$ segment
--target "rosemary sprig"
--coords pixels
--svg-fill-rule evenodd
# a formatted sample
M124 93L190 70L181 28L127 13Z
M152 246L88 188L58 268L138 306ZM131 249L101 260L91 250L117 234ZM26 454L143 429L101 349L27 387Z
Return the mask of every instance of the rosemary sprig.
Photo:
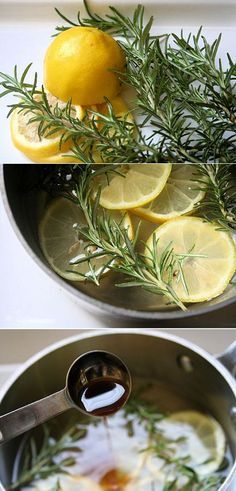
M210 45L199 30L196 36L173 35L164 37L165 43L163 49L161 36L153 36L152 31L153 17L144 22L144 7L140 5L135 9L131 20L110 6L110 13L103 17L91 12L87 2L84 3L88 17L82 20L79 11L76 22L70 20L57 10L58 13L68 25L56 28L58 33L72 26L81 25L96 27L120 36L119 42L125 52L127 60L127 72L118 74L123 83L135 89L136 95L133 107L137 114L136 122L131 122L128 117L123 120L116 116L108 102L109 111L107 115L89 110L83 121L79 121L73 113L70 100L65 108L50 107L44 89L37 90L37 74L32 85L26 82L29 66L19 79L16 73L12 76L1 73L3 91L1 97L12 93L20 98L19 102L10 105L10 112L16 107L33 114L30 120L39 123L39 137L48 136L58 131L62 131L62 140L72 139L72 149L70 155L85 163L94 162L94 150L98 154L101 161L125 163L132 162L236 162L236 97L235 92L236 64L228 54L228 67L223 68L221 61L217 61L217 55L220 42L220 36ZM41 95L41 101L35 101L35 94Z
M142 288L154 294L162 296L182 309L186 309L173 290L173 280L182 284L188 295L188 285L185 278L183 266L188 259L207 256L194 254L194 245L186 254L174 253L172 243L168 244L165 250L159 253L158 242L153 234L153 247L148 250L149 258L137 250L136 244L139 239L139 226L137 229L135 238L131 242L128 232L124 227L123 219L118 223L112 219L109 213L99 207L99 191L96 200L92 199L91 195L97 187L97 178L104 174L108 182L112 173L122 174L122 167L113 165L95 166L89 164L80 166L53 167L43 184L50 193L61 195L73 201L83 212L86 222L86 226L77 225L78 236L84 240L85 248L85 253L70 260L71 265L87 262L89 271L85 275L78 273L86 280L99 285L104 271L109 270L120 274L125 278L115 285L121 288L134 287ZM213 164L208 166L204 164L197 167L196 182L203 189L207 189L207 197L203 202L204 209L200 214L208 219L218 223L220 228L232 233L233 229L230 219L233 215L232 211L236 206L235 194L229 198L227 193L231 190L232 182L232 170L233 166ZM103 261L103 267L96 270L94 260L101 257ZM222 204L217 195L223 185L227 192L222 192ZM209 179L209 172L218 176L218 181ZM227 214L222 215L221 207L228 210Z
M136 89L137 97L136 105L144 116L145 123L150 122L155 128L147 141L152 148L153 142L161 151L164 162L167 158L175 162L184 161L194 162L203 161L235 161L235 144L236 118L235 114L236 98L235 91L236 65L228 54L228 68L224 71L221 61L217 62L217 55L221 39L221 35L210 45L202 34L201 27L195 37L190 35L185 38L182 31L181 37L174 34L165 38L165 50L162 49L160 37L151 35L153 16L145 25L144 18L144 8L140 5L136 8L132 20L128 19L113 7L109 7L112 15L108 14L103 18L91 13L86 1L85 7L89 17L82 22L78 13L78 25L88 25L109 31L113 27L120 30L122 37L119 41L126 54L127 60L127 72L124 78L125 83Z
M221 228L231 233L236 230L236 176L234 166L233 164L198 164L197 169L198 175L196 175L196 181L200 183L202 189L206 191L206 196L205 198L199 207L203 212L204 217L211 221L218 223Z
M159 458L163 460L163 466L162 471L167 475L167 481L164 487L163 491L177 491L180 489L179 478L184 476L189 480L186 484L181 486L181 491L216 491L220 485L224 481L224 477L220 474L216 473L209 477L204 478L200 478L193 468L189 464L189 457L179 458L175 457L175 451L173 446L185 440L183 436L176 440L171 440L164 436L158 424L168 415L157 411L159 410L143 397L137 397L134 393L134 397L130 398L124 409L125 423L129 436L134 435L134 422L142 425L147 433L149 443L148 447L142 450L142 452L150 452ZM170 475L175 475L174 479L170 479Z
M174 254L171 243L159 256L158 251L158 243L154 235L153 244L153 250L150 249L150 257L148 261L146 256L136 251L135 247L138 237L138 228L135 237L133 241L130 240L129 235L122 222L118 223L112 219L104 210L99 213L99 192L95 202L91 198L92 188L93 190L92 181L97 175L96 171L92 171L91 166L82 167L79 179L72 191L63 195L75 202L82 210L87 223L87 227L77 224L78 235L84 239L86 243L87 253L81 257L76 257L69 263L74 265L87 261L89 268L89 274L84 276L85 279L95 282L98 285L105 270L109 269L114 272L121 273L127 277L126 281L115 285L121 287L140 287L154 294L165 296L170 302L175 304L182 309L187 309L179 299L172 286L172 282L174 277L178 276L178 280L183 282L184 287L187 288L183 273L182 266L183 262L189 257L195 256L190 250L190 254ZM91 260L100 257L104 257L104 266L97 274L91 264ZM107 166L103 166L103 171L108 172ZM101 168L97 171L101 173ZM95 246L95 251L91 252Z
M134 423L142 425L146 431L149 444L147 448L140 450L143 452L151 452L155 455L163 460L163 466L162 471L166 476L166 482L163 491L177 491L180 489L179 484L179 479L184 476L188 480L186 484L181 487L181 491L216 491L225 478L221 475L216 473L204 479L199 478L194 469L188 465L189 457L177 458L173 447L177 443L183 441L183 438L179 438L178 442L174 441L165 437L158 424L167 416L163 413L158 411L156 406L142 398L140 393L138 397L134 394L124 408L123 413L124 423L130 437L134 436ZM20 474L17 482L13 483L8 489L13 490L30 483L34 480L45 479L53 475L58 475L58 479L54 491L60 491L60 474L69 474L66 469L76 463L76 458L73 454L77 455L80 450L78 444L80 439L86 437L87 424L94 424L94 422L88 420L85 425L71 424L70 429L57 439L51 436L51 429L49 425L44 426L44 435L43 442L38 450L35 439L31 438L24 449L23 460ZM66 458L63 456L65 452L72 455ZM62 457L58 464L58 456ZM171 481L170 476L175 476Z
M193 478L188 483L181 487L181 491L217 491L222 483L223 483L225 479L221 476L215 475L216 476L211 476L204 479L200 480L192 474ZM163 490L164 491L179 491L179 487L176 478L174 481L168 482L166 484ZM186 467L185 470L189 473L191 473L191 469L190 469Z
M78 10L76 22L72 21L60 12L59 9L55 8L56 13L69 25L63 26L56 26L56 35L61 32L75 26L82 26L86 27L90 26L98 28L115 36L115 35L128 37L135 38L137 31L136 29L138 24L139 24L141 30L143 25L144 11L144 7L140 5L135 10L134 14L132 19L126 18L121 14L115 8L111 6L109 7L111 14L107 14L105 18L93 12L89 7L87 0L84 0L84 5L86 13L88 16L88 18L81 18L80 10L79 12Z
M24 450L24 459L21 465L20 474L18 479L8 487L9 490L13 490L29 483L36 479L44 479L55 474L67 474L68 472L67 468L76 464L76 460L73 455L81 451L77 444L78 440L85 437L87 430L84 426L79 425L73 426L59 438L56 439L51 436L51 432L48 425L43 425L43 441L39 450L37 447L34 437L30 438ZM67 457L63 457L65 452L70 452L71 456ZM60 461L55 459L61 455Z
M60 145L68 140L71 140L71 150L68 156L78 159L78 162L94 162L94 148L98 154L108 162L130 162L153 161L158 160L157 155L160 151L151 147L146 143L139 127L136 123L124 118L117 117L114 112L110 103L108 101L108 108L109 110L107 115L90 110L87 111L83 120L81 121L76 117L73 111L73 107L70 100L63 108L57 104L53 106L49 103L47 94L42 86L41 90L36 88L35 82L32 84L26 82L26 78L32 64L29 64L20 77L16 66L13 77L0 72L0 77L4 81L0 84L5 89L0 95L2 97L13 92L21 100L11 104L10 103L8 117L16 109L22 111L26 114L30 114L29 123L37 123L39 137L49 137L60 131L61 135ZM37 73L35 73L34 80L37 81ZM103 157L106 153L107 158Z

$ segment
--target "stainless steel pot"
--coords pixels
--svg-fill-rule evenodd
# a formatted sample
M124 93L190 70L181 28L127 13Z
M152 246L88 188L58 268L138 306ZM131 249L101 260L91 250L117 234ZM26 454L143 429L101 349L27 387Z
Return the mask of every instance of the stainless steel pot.
M112 317L139 320L145 319L151 321L181 319L208 313L236 302L236 291L233 286L229 287L221 296L208 302L190 305L187 311L183 312L174 307L166 306L160 297L151 294L139 289L127 289L117 288L113 279L108 274L102 281L101 286L98 287L90 283L84 283L80 282L74 283L66 281L53 272L43 256L38 239L38 223L43 206L40 200L40 192L37 186L39 178L39 166L31 164L25 165L12 165L2 165L0 179L3 198L8 215L17 235L29 254L44 271L77 301L81 303L90 310L104 315L106 313ZM26 187L32 190L27 192Z
M233 480L236 475L236 383L232 375L235 371L236 363L236 343L225 353L216 359L203 350L189 342L171 335L152 331L124 329L111 331L95 331L67 339L51 346L33 357L18 370L1 391L0 396L1 404L0 408L1 414L10 411L60 389L63 385L66 373L72 361L86 351L97 349L107 350L121 357L128 366L132 375L146 377L152 380L161 381L169 390L174 399L176 394L188 400L190 404L208 411L218 420L224 429L230 446L234 462L233 466L220 490L235 491L235 484ZM14 460L23 437L18 438L0 447L0 489L4 491L11 478Z

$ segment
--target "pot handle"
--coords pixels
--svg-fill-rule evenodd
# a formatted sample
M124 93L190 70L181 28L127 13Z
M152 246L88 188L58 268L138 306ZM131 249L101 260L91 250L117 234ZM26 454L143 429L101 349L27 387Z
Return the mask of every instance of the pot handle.
M220 355L217 358L229 371L235 378L236 374L236 341L235 341Z
M71 405L67 398L65 389L46 397L38 401L32 403L1 416L0 417L0 444L4 443L35 427L53 417L65 411L71 407Z

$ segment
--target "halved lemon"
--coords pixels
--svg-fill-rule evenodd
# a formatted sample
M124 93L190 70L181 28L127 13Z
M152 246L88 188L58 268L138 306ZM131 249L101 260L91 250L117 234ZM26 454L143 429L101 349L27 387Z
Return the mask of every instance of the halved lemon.
M176 259L172 273L172 277L169 279L170 268L166 271L165 276L171 281L171 285L180 300L185 303L200 302L206 301L218 296L224 291L232 278L236 269L236 247L229 233L219 230L217 224L206 222L202 219L197 217L180 217L164 223L153 232L147 242L147 246L145 250L146 256L150 258L155 244L157 255L159 258L168 247L172 248ZM153 234L155 234L155 240L153 241ZM170 264L170 257L168 263Z
M115 39L109 34L91 26L76 26L61 32L58 36L54 37L46 52L44 63L44 83L48 90L65 102L71 99L74 104L89 105L103 103L106 97L111 100L121 91L120 76L116 73L125 71L125 53Z
M173 164L171 173L165 186L161 193L152 201L143 207L140 207L132 210L132 212L145 219L157 223L161 223L181 215L190 214L194 209L195 205L201 201L204 198L205 194L197 180L197 171L196 166L190 164L186 165Z
M92 272L86 261L79 264L69 264L72 260L84 257L87 254L95 254L100 251L94 246L88 248L88 241L78 234L77 224L86 226L87 224L83 213L77 205L65 198L56 198L48 207L40 223L39 230L39 237L42 250L47 260L54 271L64 278L71 281L85 281L84 275L87 277L91 276ZM132 224L128 213L118 212L113 212L110 216L111 220L115 221L127 230L130 239L133 238ZM90 261L91 268L98 274L102 272L105 273L104 266L107 262L108 258L104 256L95 258Z
M46 138L40 138L38 132L39 122L28 122L36 115L30 112L22 111L16 109L12 114L10 127L12 140L16 148L22 152L31 160L35 162L42 162L47 160L47 158L59 153L67 152L71 145L71 141L69 140L60 145L62 132L60 131ZM60 108L66 105L63 103L50 94L47 94L47 98L50 106L54 108L57 104ZM79 106L74 106L72 110L78 119L82 119L84 116L84 110ZM40 95L35 97L40 101Z
M224 457L226 445L226 440L224 432L220 424L211 416L193 410L191 411L183 411L174 413L160 422L158 426L164 436L172 441L171 448L173 448L175 459L190 457L185 464L195 470L199 477L205 477L217 471Z
M171 169L171 164L127 164L119 167L116 171L117 172L110 175L110 181L107 185L107 181L102 187L100 199L101 206L108 209L119 209L117 210L136 208L145 204L152 200L161 193L168 179Z

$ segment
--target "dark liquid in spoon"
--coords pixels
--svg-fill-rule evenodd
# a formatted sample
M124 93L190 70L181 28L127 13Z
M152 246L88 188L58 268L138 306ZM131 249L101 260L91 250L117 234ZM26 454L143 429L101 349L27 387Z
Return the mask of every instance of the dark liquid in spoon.
M129 391L129 388L122 384L121 381L116 381L113 379L105 378L94 380L87 385L83 387L78 394L78 405L89 414L97 416L106 416L115 412L119 410L123 405L127 398L127 395Z

